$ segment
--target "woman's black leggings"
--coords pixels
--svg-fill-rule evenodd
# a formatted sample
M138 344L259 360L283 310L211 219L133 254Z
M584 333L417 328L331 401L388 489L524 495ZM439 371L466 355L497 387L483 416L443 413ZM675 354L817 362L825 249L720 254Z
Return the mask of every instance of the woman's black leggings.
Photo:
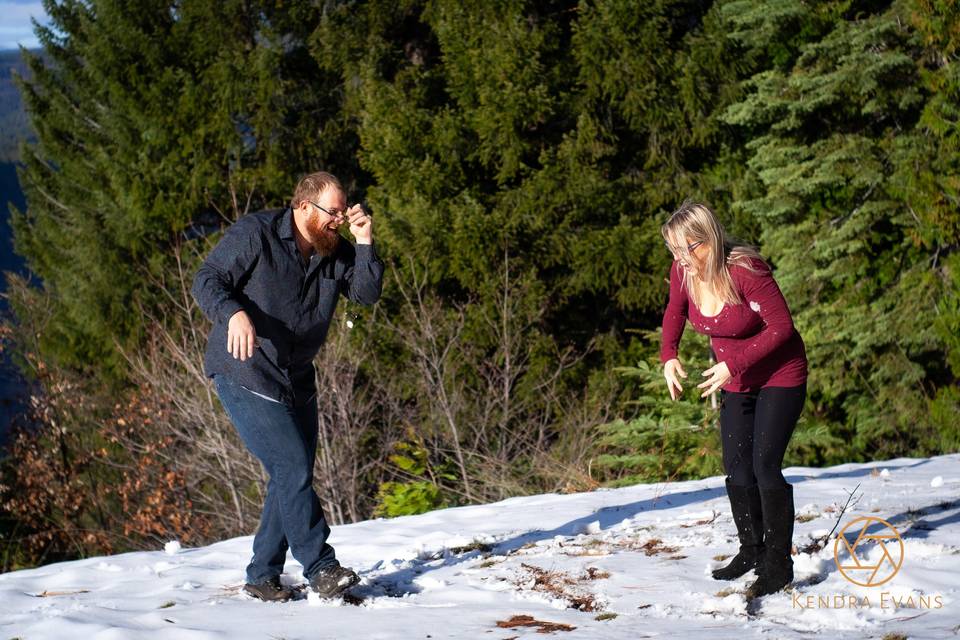
M781 472L784 454L803 407L806 395L806 383L793 387L766 387L757 392L742 393L722 391L720 417L724 469L731 483L740 486L781 487L788 485Z

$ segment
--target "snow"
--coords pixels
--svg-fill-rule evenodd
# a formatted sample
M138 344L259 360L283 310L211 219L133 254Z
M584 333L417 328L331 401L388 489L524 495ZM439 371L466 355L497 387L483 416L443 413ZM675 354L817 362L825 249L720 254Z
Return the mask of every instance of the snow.
M855 486L857 496L833 533L862 515L880 518L896 527L904 542L904 564L888 583L864 588L845 579L835 564L833 539L819 551L794 555L795 582L791 590L748 603L743 595L753 573L733 582L714 581L709 571L722 563L716 557L735 553L736 537L721 477L685 482L647 484L575 494L519 497L492 504L442 510L420 515L333 527L331 540L343 564L354 567L363 579L348 598L322 600L313 595L286 603L262 603L240 591L252 537L241 537L200 548L183 548L174 540L155 550L80 560L0 575L0 637L110 639L335 638L405 639L418 638L544 638L544 634L566 638L615 639L693 637L711 639L842 637L878 638L897 633L913 638L956 638L960 615L960 453L925 459L900 459L819 469L792 466L784 474L794 486L797 509L794 542L798 549L830 533ZM283 582L301 583L300 565L288 555ZM862 559L883 558L875 546Z

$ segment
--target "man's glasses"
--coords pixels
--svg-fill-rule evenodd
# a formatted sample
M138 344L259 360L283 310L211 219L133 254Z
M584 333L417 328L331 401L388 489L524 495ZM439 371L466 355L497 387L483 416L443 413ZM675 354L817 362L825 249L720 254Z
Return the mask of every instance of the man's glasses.
M336 219L340 219L342 221L346 221L346 210L340 211L326 209L326 208L310 200L305 200L314 206L328 215Z

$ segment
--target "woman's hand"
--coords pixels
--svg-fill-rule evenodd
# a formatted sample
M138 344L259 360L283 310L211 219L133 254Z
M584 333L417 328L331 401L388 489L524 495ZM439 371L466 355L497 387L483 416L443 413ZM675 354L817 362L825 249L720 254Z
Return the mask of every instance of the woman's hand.
M700 397L705 398L716 391L732 377L726 362L720 362L702 373L703 376L709 376L707 380L698 385L698 388L702 388L707 387L707 390Z
M687 375L678 359L675 358L665 362L663 374L667 383L669 392L672 400L676 400L677 396L683 391L678 376L687 378Z

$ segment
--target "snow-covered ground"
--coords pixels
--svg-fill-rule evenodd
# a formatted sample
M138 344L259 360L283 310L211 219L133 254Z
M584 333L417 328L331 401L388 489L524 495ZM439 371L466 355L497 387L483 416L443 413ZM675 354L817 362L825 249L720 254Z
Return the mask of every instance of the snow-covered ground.
M0 638L54 639L361 638L367 639L468 638L473 639L542 638L544 631L560 638L797 638L810 636L872 638L956 638L960 632L960 453L928 459L906 459L819 469L792 467L784 473L794 485L798 515L794 541L799 550L831 530L855 486L859 500L845 512L837 531L861 515L883 518L903 536L902 566L890 581L877 587L858 587L839 573L832 538L820 552L794 555L796 579L792 590L748 603L742 594L753 573L729 584L708 576L719 555L735 552L735 532L720 476L700 481L644 485L579 494L523 497L488 505L449 509L416 516L334 527L331 541L343 563L356 569L364 580L347 599L324 601L306 598L286 603L262 603L240 592L252 538L235 538L202 548L181 548L174 542L161 549L64 563L0 575ZM300 565L289 556L283 582L300 583ZM877 545L857 553L874 562L883 558Z

